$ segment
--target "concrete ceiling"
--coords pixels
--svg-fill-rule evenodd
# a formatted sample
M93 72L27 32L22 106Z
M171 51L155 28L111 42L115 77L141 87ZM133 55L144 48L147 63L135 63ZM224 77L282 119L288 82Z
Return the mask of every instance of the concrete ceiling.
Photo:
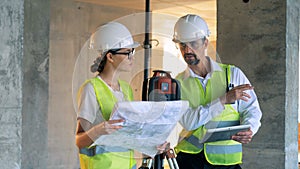
M216 0L150 0L151 3L150 6L152 12L171 15L178 17L182 16L189 13L197 14L204 18L207 22L209 26L211 33L210 41L216 41ZM76 0L76 1L95 4L97 5L110 6L122 8L126 8L139 10L144 11L145 9L145 0Z

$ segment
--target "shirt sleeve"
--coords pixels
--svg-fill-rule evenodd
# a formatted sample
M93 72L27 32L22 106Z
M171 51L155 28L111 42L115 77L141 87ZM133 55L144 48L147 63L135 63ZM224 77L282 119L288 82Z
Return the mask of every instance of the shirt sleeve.
M200 106L195 109L189 108L182 117L179 122L186 130L191 131L189 130L194 130L205 124L213 118L220 114L224 109L224 107L221 103L219 99L217 99L212 102L208 104L205 106Z
M247 124L251 126L251 129L253 133L253 135L256 134L261 124L260 119L261 121L262 113L259 104L256 94L254 90L249 90L244 92L248 93L251 97L247 102L242 100L235 102L234 106L236 109L240 114L241 120L241 124ZM250 82L245 75L240 69L236 67L232 67L231 70L231 82L236 86L244 84L250 84Z
M93 84L87 83L80 94L80 99L78 102L78 108L79 112L78 113L77 118L82 118L88 121L93 124L95 123L97 116L98 115L102 116L102 114L98 103L96 97L94 89L92 85ZM101 117L102 119L104 118L102 117Z

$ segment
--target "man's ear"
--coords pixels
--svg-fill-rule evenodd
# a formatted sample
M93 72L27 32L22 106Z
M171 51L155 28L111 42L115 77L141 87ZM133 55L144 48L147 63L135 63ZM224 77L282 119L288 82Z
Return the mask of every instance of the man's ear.
M208 42L209 42L207 38L206 38L204 42L204 43L206 50L208 46Z

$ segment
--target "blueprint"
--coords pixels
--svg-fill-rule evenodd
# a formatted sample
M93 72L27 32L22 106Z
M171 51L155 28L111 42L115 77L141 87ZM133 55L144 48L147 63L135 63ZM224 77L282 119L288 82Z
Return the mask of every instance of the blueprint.
M187 110L189 106L188 101L164 101L160 102L140 101L136 101L134 102L118 102L115 106L114 111L111 116L111 119L124 119L126 120L118 125L123 125L123 128L109 135L104 135L98 138L94 143L98 145L115 146L136 150L140 152L149 156L154 157L157 151L156 146L163 144L167 139L174 127L181 117Z

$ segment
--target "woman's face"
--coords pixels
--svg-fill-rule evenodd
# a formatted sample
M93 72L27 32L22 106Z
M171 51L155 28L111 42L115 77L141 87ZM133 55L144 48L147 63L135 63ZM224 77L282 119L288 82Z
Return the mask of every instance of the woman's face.
M123 71L128 72L132 70L134 57L134 49L132 48L123 48L117 51L112 53L112 58L114 62L112 63L116 70L121 71Z

